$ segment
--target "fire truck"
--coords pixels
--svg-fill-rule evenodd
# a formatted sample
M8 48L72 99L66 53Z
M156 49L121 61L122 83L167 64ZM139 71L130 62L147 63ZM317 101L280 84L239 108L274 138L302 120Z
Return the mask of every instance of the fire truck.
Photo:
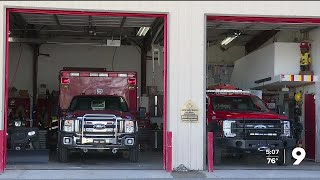
M242 90L230 85L217 85L208 88L207 93L207 131L214 133L214 163L218 164L221 163L222 155L225 154L231 154L237 157L240 157L248 153L262 153L268 156L270 152L274 152L273 156L278 156L277 165L286 165L291 163L291 153L296 144L295 140L293 137L293 122L286 117L272 112L260 98L248 91Z
M137 113L137 76L136 72L123 72L107 71L102 68L88 69L90 68L64 68L60 73L60 85L59 106L61 110L59 117L59 125L57 138L58 142L57 147L59 160L62 162L68 161L70 154L76 151L80 151L84 153L91 151L103 151L108 150L117 153L121 151L129 153L129 159L134 162L138 161L139 150L138 141L138 122L135 117Z

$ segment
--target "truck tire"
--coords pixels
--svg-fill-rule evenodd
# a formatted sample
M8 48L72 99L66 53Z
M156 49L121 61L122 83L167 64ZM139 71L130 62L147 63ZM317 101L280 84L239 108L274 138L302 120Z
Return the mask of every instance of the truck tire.
M139 147L137 146L131 149L130 150L129 154L129 158L131 162L138 162L139 158Z
M293 164L292 163L292 149L287 148L289 149L284 149L280 150L279 155L278 162L277 160L277 165L281 166L285 166ZM285 150L285 154L284 152Z
M63 162L68 162L69 158L69 152L67 148L63 147L59 147L58 151L59 155L59 161L65 163Z

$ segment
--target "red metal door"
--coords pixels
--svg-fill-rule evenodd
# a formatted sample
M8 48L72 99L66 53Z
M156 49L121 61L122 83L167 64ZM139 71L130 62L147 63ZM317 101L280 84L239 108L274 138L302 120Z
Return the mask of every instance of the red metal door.
M315 160L315 102L314 95L312 94L306 94L305 97L305 121L304 119L305 125L305 142L306 158L309 159Z

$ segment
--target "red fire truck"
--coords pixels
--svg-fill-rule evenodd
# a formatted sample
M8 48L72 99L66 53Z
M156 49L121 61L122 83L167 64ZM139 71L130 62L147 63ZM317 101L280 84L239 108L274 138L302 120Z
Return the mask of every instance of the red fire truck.
M137 113L137 74L134 72L111 72L104 69L74 68L64 68L60 73L60 90L59 105L62 113L59 118L58 141L58 153L60 161L64 162L68 161L69 154L75 151L87 152L93 150L103 151L104 150L109 150L116 154L119 150L129 152L129 159L134 162L138 160L139 149L138 142L138 122L135 117Z
M263 153L268 156L270 152L274 152L273 156L279 156L277 163L279 165L289 164L291 161L291 152L295 145L295 140L293 137L293 122L286 117L277 114L269 110L264 102L258 97L250 93L250 91L245 91L229 85L218 85L210 87L207 91L207 130L214 132L214 162L217 164L221 162L222 154L226 153L230 153L239 157L246 153Z

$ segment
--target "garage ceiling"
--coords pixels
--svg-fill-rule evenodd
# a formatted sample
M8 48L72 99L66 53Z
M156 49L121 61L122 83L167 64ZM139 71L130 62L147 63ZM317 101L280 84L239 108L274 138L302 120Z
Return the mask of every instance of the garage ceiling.
M310 24L284 23L279 23L275 24L267 23L245 23L234 22L212 21L208 21L207 24L207 33L208 41L213 43L216 44L220 43L223 39L235 31L241 31L242 35L241 35L237 38L233 44L234 45L244 45L253 38L261 33L261 32L273 30L284 31L289 31L306 32L319 27L319 26L314 24Z
M145 37L137 36L136 35L140 27L151 27L146 37L154 35L163 22L163 20L159 18L145 17L128 17L106 16L88 16L66 15L42 14L18 13L11 13L10 16L10 37L31 37L35 36L38 38L57 38L61 37L66 38L76 38L78 41L80 38L87 39L93 39L97 40L114 38L115 39L130 39L141 42ZM163 39L163 33L160 33L155 42L158 43Z

